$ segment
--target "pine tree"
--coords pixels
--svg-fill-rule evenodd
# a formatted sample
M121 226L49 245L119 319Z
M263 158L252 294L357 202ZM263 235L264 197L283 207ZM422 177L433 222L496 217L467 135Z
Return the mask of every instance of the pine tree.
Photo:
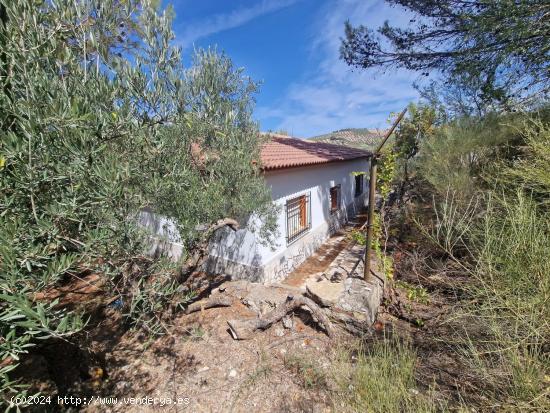
M462 87L475 88L474 97L478 104L489 105L508 110L519 104L526 105L548 96L550 89L549 75L550 27L548 16L550 5L546 0L511 1L457 0L386 0L390 5L401 7L411 14L410 25L406 28L393 26L387 21L376 31L362 25L354 27L348 22L345 28L345 37L342 42L341 57L350 65L362 68L403 68L419 72L427 76L432 71L440 71L447 84L458 84Z

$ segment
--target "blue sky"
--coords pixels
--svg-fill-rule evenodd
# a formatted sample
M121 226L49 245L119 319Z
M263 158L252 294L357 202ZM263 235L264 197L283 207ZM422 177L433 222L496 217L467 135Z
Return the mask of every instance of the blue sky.
M379 71L351 69L339 58L339 48L346 18L353 23L362 23L376 28L388 19L394 24L406 25L410 17L400 9L388 7L383 1L373 0L200 0L172 1L176 13L175 28L176 42L183 47L185 56L189 56L194 47L216 46L219 51L223 51L252 78L262 82L254 116L259 121L261 130L285 130L295 136L308 137L348 127L386 128L388 115L399 110L419 97L411 85L418 75L402 71L383 73Z

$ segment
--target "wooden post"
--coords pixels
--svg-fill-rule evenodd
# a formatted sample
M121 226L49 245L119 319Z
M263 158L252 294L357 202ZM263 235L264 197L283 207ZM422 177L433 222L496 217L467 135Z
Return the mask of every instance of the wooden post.
M366 245L364 261L364 280L367 281L370 273L371 263L371 254L370 252L372 243L374 211L376 184L377 155L373 155L371 159L370 171L369 192L368 218L367 223L367 228Z
M376 186L377 160L380 154L380 151L407 111L406 107L399 115L388 132L386 134L382 141L372 155L370 169L369 196L368 214L367 223L366 246L364 260L364 280L367 281L370 275L371 263L371 254L373 233L375 200Z

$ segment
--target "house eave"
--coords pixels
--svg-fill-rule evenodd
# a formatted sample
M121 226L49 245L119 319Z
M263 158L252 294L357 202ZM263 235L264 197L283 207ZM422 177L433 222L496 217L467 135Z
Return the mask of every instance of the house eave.
M362 159L369 160L373 157L372 153L365 156L360 156L353 158L333 160L321 160L317 162L307 162L298 164L286 165L275 166L261 167L261 172L267 172L285 170L294 169L312 166L328 165L333 164L358 160Z

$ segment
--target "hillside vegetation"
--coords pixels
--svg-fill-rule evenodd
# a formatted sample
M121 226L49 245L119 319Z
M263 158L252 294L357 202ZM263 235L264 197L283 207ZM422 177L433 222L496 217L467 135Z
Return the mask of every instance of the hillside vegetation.
M546 258L550 253L549 174L550 119L545 108L523 114L493 114L478 118L463 118L433 126L418 142L418 154L412 158L397 157L398 169L393 181L401 191L394 211L415 230L403 231L403 220L394 229L397 239L415 243L407 252L409 265L416 265L416 285L421 287L439 274L454 291L457 298L453 311L442 319L458 328L453 337L442 336L461 368L457 374L465 374L471 382L479 384L478 390L472 394L457 393L465 405L489 409L545 411L550 407L549 390L550 364L548 343L550 338L550 265ZM397 275L411 280L410 266L405 271L403 260ZM397 143L404 142L408 119L397 134ZM408 176L403 175L404 163L410 163ZM426 262L439 263L438 271ZM431 207L419 214L422 204ZM453 282L453 277L461 277L460 285ZM417 261L419 256L424 256L424 265ZM392 149L402 154L398 145Z
M550 40L547 17L550 5L540 1L514 2L387 0L388 4L401 7L412 17L406 29L387 23L378 28L347 24L340 57L355 68L408 69L427 77L436 72L440 80L417 84L423 98L420 104L412 105L396 132L394 143L386 148L381 160L380 187L391 187L381 204L378 228L378 243L387 258L386 274L392 289L385 301L392 335L409 344L409 348L388 343L394 353L414 354L414 381L431 402L428 407L412 407L409 393L391 392L399 411L550 411L550 269L549 265L550 243L550 118L548 109ZM366 410L385 411L382 405L374 401ZM351 385L370 388L372 384L362 379ZM385 354L364 351L368 360ZM351 410L360 411L360 398Z
M381 256L388 288L379 320L382 333L374 337L367 335L345 353L333 367L343 369L343 388L353 388L344 403L350 411L509 411L549 411L550 405L550 260L550 112L543 103L538 109L517 113L489 112L481 116L452 116L431 104L409 105L408 114L396 130L394 138L383 151L378 178L378 187L382 197L375 228L375 252ZM364 233L354 232L353 239L365 244ZM388 383L381 390L378 383L388 375ZM348 357L357 357L357 364L349 363Z
M370 150L375 149L377 145L381 140L384 135L385 131L381 130L364 128L348 128L321 135L308 138L309 140L334 144L342 145L364 149Z
M546 411L550 409L550 269L550 146L550 111L543 100L537 108L519 112L488 111L480 115L453 114L445 104L430 101L410 105L406 116L384 149L381 157L377 185L382 202L377 216L375 250L381 259L389 288L379 320L383 332L375 337L367 335L350 348L346 347L332 363L337 380L346 391L335 401L351 411L453 411L461 409L479 411ZM371 148L379 139L369 130L345 129L310 139L349 146ZM352 239L365 244L364 233L354 231Z

